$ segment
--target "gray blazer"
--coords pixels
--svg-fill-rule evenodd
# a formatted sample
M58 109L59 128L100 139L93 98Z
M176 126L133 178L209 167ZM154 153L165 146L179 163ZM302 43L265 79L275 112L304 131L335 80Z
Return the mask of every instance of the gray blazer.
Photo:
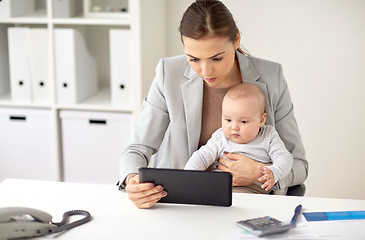
M133 139L122 155L119 168L122 182L129 173L138 173L138 168L148 166L183 169L190 156L198 149L201 127L203 88L203 80L189 65L184 55L161 59L156 68L156 75L147 96L143 103L140 117L135 126ZM267 116L266 124L274 126L288 149L293 155L294 161L291 173L285 178L279 181L278 186L280 190L304 182L308 173L308 164L305 157L305 152L294 115L292 103L287 84L284 78L280 64L252 57L248 57L236 51L243 81L256 84L263 92L265 96ZM151 156L159 150L157 159L150 163ZM164 140L163 148L159 149Z

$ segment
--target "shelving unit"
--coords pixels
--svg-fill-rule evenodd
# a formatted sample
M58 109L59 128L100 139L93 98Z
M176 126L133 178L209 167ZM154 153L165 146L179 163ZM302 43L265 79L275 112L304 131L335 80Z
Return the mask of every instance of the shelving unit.
M165 56L165 0L128 0L128 14L124 17L84 17L84 5L86 1L76 1L76 17L64 18L53 18L53 3L58 0L35 0L36 11L19 16L0 19L0 25L6 28L15 27L46 28L48 32L48 41L49 47L48 66L51 99L50 103L28 102L17 102L12 100L10 92L0 96L0 108L45 109L51 111L52 139L52 162L55 167L51 170L55 180L63 180L64 173L63 169L62 134L60 112L64 110L69 111L112 113L130 114L133 121L137 118L142 101L147 93L154 76L154 69L159 59ZM97 59L98 79L99 91L84 101L74 104L59 104L57 100L55 49L54 29L67 28L78 29L83 33L90 53ZM109 39L108 34L109 29L129 29L131 34L131 48L132 55L130 60L131 66L130 72L131 76L132 100L132 107L120 107L112 105L110 91ZM2 129L0 124L0 133Z

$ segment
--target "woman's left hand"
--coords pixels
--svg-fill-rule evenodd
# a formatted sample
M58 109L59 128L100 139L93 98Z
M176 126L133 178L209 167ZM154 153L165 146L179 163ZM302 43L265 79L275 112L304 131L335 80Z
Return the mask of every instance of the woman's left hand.
M259 181L258 179L263 175L259 168L260 165L265 166L267 165L254 160L244 155L240 154L228 153L224 154L227 159L223 158L220 158L219 161L218 169L225 172L230 172L232 175L232 186L247 186L251 184Z

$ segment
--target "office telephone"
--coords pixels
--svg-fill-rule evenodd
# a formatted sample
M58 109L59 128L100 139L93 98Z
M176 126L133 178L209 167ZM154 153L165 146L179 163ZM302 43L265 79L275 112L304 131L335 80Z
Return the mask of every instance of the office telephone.
M32 237L48 235L49 234L62 232L90 221L91 217L90 213L86 211L80 210L74 210L63 213L63 220L58 223L52 222L52 216L44 211L39 210L30 208L18 207L9 207L7 208L0 208L0 240L6 240L15 238ZM81 215L85 217L73 222L68 223L69 217L76 215Z

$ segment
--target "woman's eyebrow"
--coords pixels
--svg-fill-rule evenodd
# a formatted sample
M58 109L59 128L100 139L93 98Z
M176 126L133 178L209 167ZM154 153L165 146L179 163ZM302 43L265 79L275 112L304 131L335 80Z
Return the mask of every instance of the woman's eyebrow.
M215 58L216 57L220 55L225 53L226 52L221 52L217 54L215 54L215 55L208 58L209 59Z
M191 55L187 53L185 53L186 55L192 58L197 59L197 58L192 55Z
M211 59L216 57L220 55L225 53L226 52L221 52L219 53L218 53L208 58L209 59ZM200 59L196 57L187 53L185 53L186 55L192 58L198 59Z

